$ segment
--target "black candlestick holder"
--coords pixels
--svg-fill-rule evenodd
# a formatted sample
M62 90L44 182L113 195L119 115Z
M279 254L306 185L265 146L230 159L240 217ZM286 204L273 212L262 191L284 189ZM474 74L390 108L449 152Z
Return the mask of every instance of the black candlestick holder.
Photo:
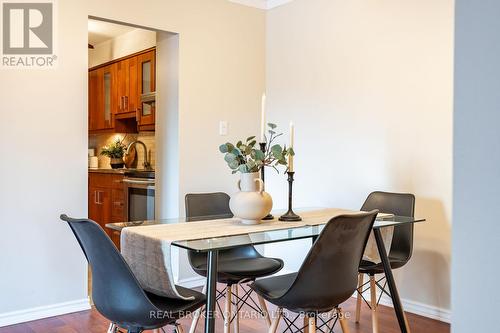
M279 217L280 222L281 221L301 221L302 219L299 215L295 214L292 208L293 189L294 173L295 172L287 172L288 176L289 191L288 192L288 211L283 215Z
M263 165L261 168L261 179L264 183L264 187L265 185L265 169ZM266 151L266 142L262 142L259 144L262 152L265 153ZM274 219L274 216L271 214L269 214L262 219L263 220L270 220Z

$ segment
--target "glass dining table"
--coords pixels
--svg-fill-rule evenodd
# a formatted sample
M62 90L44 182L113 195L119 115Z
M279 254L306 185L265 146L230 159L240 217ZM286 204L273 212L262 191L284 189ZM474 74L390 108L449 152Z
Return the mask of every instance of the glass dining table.
M249 245L260 245L304 239L310 238L314 242L320 234L329 219L325 219L322 224L286 228L282 229L236 235L171 242L173 246L191 251L207 253L207 301L205 309L205 333L215 333L216 303L216 290L218 259L218 251ZM391 227L396 227L425 221L426 219L392 215L379 218L375 221L373 228L375 240L386 278L398 322L401 332L406 333L410 331L392 271L381 231L382 228ZM126 227L181 223L187 220L180 217L180 219L172 219L149 221L117 223L108 224L105 226L116 231ZM212 216L204 218L212 220L223 217Z

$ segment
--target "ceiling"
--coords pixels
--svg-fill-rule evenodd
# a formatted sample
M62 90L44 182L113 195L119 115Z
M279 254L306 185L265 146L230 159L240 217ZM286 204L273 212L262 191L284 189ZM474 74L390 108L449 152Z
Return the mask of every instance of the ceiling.
M271 9L275 7L279 6L292 1L293 0L228 0L231 2L262 9Z
M89 19L88 24L88 43L94 45L101 43L107 40L112 39L118 36L126 33L136 29L136 28L129 26L111 23L103 21L97 20Z

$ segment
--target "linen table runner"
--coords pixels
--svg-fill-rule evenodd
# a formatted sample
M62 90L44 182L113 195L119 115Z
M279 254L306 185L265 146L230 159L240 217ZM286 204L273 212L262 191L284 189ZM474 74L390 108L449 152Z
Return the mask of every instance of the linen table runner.
M333 217L344 214L353 214L358 212L344 209L329 208L318 210L301 212L302 221L294 222L283 222L276 219L256 225L244 225L236 218L192 222L184 223L129 227L122 230L121 237L121 252L130 267L144 289L155 294L171 298L187 300L191 299L180 294L175 286L171 265L171 244L175 241L184 241L223 237L278 230L325 224ZM388 240L384 239L387 245Z

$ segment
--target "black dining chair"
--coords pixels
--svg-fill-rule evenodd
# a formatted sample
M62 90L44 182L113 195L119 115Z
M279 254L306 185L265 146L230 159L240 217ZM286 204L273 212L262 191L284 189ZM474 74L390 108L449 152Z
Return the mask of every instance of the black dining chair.
M349 329L339 304L348 300L357 288L357 277L359 265L371 230L378 211L374 210L370 212L342 215L332 218L325 226L307 255L298 272L284 275L256 280L250 287L265 299L278 307L269 333L275 333L282 316L290 329L291 328L301 329L287 316L282 315L284 309L307 316L307 326L310 332L316 332L316 320L320 314L336 312L336 316L331 317L338 319L344 333L348 333Z
M370 289L370 302L365 300L372 313L372 329L374 333L379 333L377 309L380 298L377 301L377 287L381 288L381 295L385 293L390 296L386 288L386 283L382 284L384 277L378 280L375 277L376 274L384 274L383 263L377 263L365 260L362 260L359 270L357 294L356 317L356 322L359 323L363 293ZM360 210L366 211L378 208L380 212L393 214L397 216L404 216L413 217L415 206L415 195L406 193L394 193L377 191L369 194L369 195ZM388 256L392 269L397 269L402 267L411 259L413 248L413 236L414 230L413 223L409 223L405 225L395 226L390 249ZM364 283L364 274L369 275L369 282Z
M245 304L261 313L269 326L270 320L264 300L258 295L258 304L252 299L252 289L243 287L242 283L253 281L257 278L271 275L283 269L283 260L275 258L268 258L261 255L252 245L219 251L218 258L218 271L217 282L225 284L224 332L230 332L230 324L234 320L234 331L238 332L238 312ZM186 194L185 199L187 221L200 221L234 217L229 206L230 197L225 193L217 192L215 193L206 193ZM207 277L207 254L188 251L189 262L194 271L200 275ZM199 318L200 310L195 313L189 333L194 333ZM244 291L243 296L238 294L239 287ZM231 310L233 303L236 309L234 315ZM219 293L217 300L224 295Z
M129 333L139 333L145 330L158 330L167 325L174 325L177 333L182 333L182 327L177 323L177 319L201 307L205 302L205 295L196 291L177 286L180 293L194 299L187 301L162 297L143 290L130 268L111 240L100 226L92 220L71 218L66 215L60 215L61 219L68 223L78 242L91 268L92 278L92 298L96 309L111 322L108 332L116 333L119 328L127 329Z

